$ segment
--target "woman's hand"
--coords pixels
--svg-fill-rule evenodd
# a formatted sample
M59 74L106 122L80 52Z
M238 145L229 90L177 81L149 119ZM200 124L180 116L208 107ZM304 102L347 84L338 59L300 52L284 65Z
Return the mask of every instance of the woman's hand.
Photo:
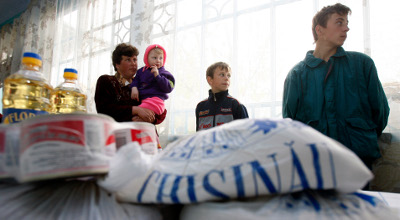
M132 118L133 122L135 120L139 120L134 116L138 116L145 122L153 123L155 119L155 113L151 110L136 106L133 106L132 109L132 113L134 117Z
M132 117L132 121L137 122L145 122L143 119L136 115Z

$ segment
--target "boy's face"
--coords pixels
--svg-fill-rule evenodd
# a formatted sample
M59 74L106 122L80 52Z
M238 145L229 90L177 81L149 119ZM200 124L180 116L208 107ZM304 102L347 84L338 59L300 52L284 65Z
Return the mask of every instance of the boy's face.
M163 53L159 53L154 50L151 50L148 55L148 62L150 67L155 66L157 66L157 68L161 68L163 66L163 62L164 58Z
M209 75L207 78L207 80L210 86L213 93L216 93L228 90L230 84L230 80L231 74L228 69L222 69L219 67L217 68L216 68L213 75L215 76L212 79Z
M347 32L349 31L348 24L348 16L346 15L340 15L336 13L335 13L330 16L330 17L327 22L326 28L323 27L318 25L317 34L318 32L318 41L320 42L324 42L324 44L328 44L335 47L342 46L344 43L347 37Z

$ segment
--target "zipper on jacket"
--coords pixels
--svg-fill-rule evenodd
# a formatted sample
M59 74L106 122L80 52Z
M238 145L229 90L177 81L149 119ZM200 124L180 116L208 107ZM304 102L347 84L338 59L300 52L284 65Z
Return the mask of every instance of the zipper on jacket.
M214 127L216 127L216 111L217 113L216 109L217 109L215 105L217 104L215 102L213 106L214 106L213 112L214 111L213 126ZM214 102L218 101L216 100L216 96L215 93L212 93L213 95Z
M324 80L324 83L326 83L327 79L329 76L332 70L333 64L333 59L329 67Z

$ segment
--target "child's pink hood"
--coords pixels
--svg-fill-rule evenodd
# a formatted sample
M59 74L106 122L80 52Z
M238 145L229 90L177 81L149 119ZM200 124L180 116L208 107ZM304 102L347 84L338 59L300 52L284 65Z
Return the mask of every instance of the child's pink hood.
M150 67L148 63L148 55L151 50L155 48L159 48L163 50L164 59L163 62L163 66L165 65L166 57L166 51L162 46L157 44L153 44L153 45L148 46L146 49L144 56L144 62L146 67Z

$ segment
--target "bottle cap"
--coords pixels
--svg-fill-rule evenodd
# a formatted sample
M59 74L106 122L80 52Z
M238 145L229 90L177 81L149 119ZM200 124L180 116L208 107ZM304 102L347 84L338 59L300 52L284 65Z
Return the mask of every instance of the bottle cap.
M42 58L38 54L31 52L26 52L23 54L22 63L28 64L27 63L39 66L41 67L42 65Z
M64 73L63 77L66 78L73 79L77 79L78 76L77 75L78 73L76 69L70 68L66 68L64 69Z

